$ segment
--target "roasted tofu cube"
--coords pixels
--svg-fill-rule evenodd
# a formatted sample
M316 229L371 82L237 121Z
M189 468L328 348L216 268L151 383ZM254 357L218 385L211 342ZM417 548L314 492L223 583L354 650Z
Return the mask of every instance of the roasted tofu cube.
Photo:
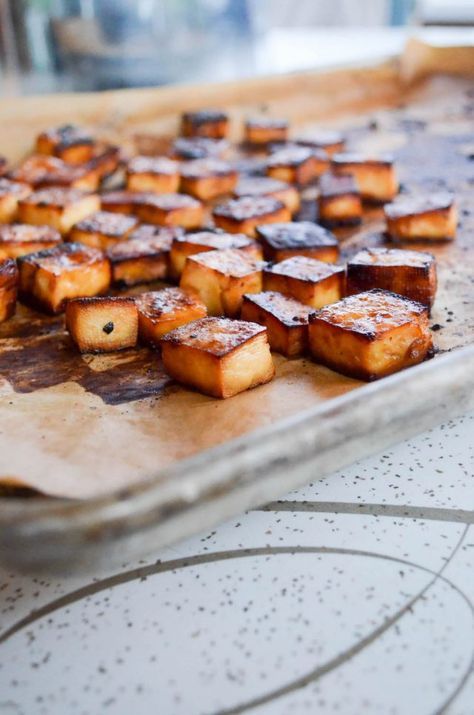
M313 309L292 298L275 291L266 291L257 294L245 295L242 306L241 317L244 320L261 324L267 328L268 338L271 349L288 357L297 357L303 354L307 349L309 316Z
M19 278L19 274L16 262L12 259L8 259L0 262L0 323L10 318L15 313L18 287Z
M257 324L220 318L204 318L187 324L165 335L161 342L163 363L168 374L177 381L208 395L219 398L228 398L253 387L270 381L274 375L274 368L265 328Z
M134 299L130 297L109 297L84 297L68 300L65 313L66 327L73 341L81 353L104 353L118 351L136 346L138 335L138 311Z
M377 289L348 297L337 303L323 308L310 316L309 333L309 345L311 354L316 361L348 376L364 380L374 380L421 362L432 353L432 338L428 322L428 310L426 306L387 291Z
M248 118L245 123L244 134L246 142L251 145L258 146L264 146L274 142L286 142L288 137L288 132L289 126L287 120L267 117Z
M181 118L181 135L184 137L204 137L216 139L222 139L227 136L229 128L229 119L227 114L219 110L209 109L204 110L184 112Z
M76 189L58 188L51 188L34 192L18 202L18 218L20 222L36 225L48 225L57 230L63 235L67 234L73 225L99 209L99 195L85 194Z
M303 256L295 256L269 267L264 268L263 275L264 290L274 290L290 296L301 302L314 308L319 308L339 300L343 296L345 273L344 268L338 265L331 264Z
M9 168L7 159L5 157L1 156L0 157L0 177L4 176L7 173Z
M62 126L49 129L43 132L37 137L36 144L36 152L39 154L55 156L71 164L83 164L91 159L94 151L94 141L91 135L84 129L71 124L67 124Z
M29 184L35 189L39 189L51 187L68 187L88 191L95 191L99 186L102 177L95 167L88 164L77 165L68 163L59 158L40 154L36 154L29 157L12 172L11 176L13 180Z
M129 286L165 279L169 272L169 257L172 241L182 235L182 229L171 227L161 227L142 225L132 234L128 240L112 246L106 253L111 263L114 283Z
M291 185L286 182L268 177L243 177L239 181L233 193L234 197L238 199L247 196L255 197L266 196L282 202L292 214L296 213L300 208L301 200L297 188Z
M118 146L110 145L97 145L94 155L85 166L95 174L99 182L103 182L107 178L113 175L116 170L124 163L123 151Z
M272 198L263 196L259 197L250 196L230 200L215 207L212 213L215 224L224 231L231 233L243 233L255 238L257 226L263 224L290 221L291 215L288 209L282 202Z
M355 178L351 175L337 175L326 173L320 177L319 188L318 206L319 214L319 221L324 225L330 227L359 225L362 219L362 204L359 190Z
M348 174L353 176L363 199L377 203L383 203L391 200L396 196L399 186L395 168L393 158L387 155L376 158L353 153L337 153L332 158L332 171L336 174Z
M23 183L15 182L5 178L0 178L0 223L9 223L17 218L18 214L18 207L19 201L26 198L31 192L31 188L27 185Z
M227 141L222 139L214 139L206 137L185 138L181 137L175 140L171 148L171 155L174 159L185 160L201 159L211 157L220 158L224 158L229 150L229 145Z
M207 308L209 315L235 317L239 315L244 294L260 292L262 288L262 264L237 249L226 249L196 254L187 258L180 282L181 287L193 290L200 296Z
M305 146L314 149L322 149L330 156L343 151L345 147L345 138L340 132L332 130L319 130L306 136L301 136L295 139L295 143L301 146Z
M115 245L128 239L131 234L138 224L138 219L133 216L129 216L112 212L98 211L91 214L74 225L69 234L69 240L72 242L82 243L91 247L105 250Z
M198 231L200 232L190 233L177 237L172 243L170 255L170 276L175 280L179 280L183 271L188 256L207 251L231 249L237 249L242 251L254 259L260 260L263 258L261 246L257 242L242 234L231 234L222 232L208 231Z
M181 168L181 190L185 193L189 194L203 201L211 200L226 194L231 194L237 185L238 177L237 171L228 163L218 159L212 158L200 159L183 164Z
M101 210L116 213L122 213L128 215L136 215L138 206L149 200L154 194L150 192L140 192L125 190L119 190L117 191L109 191L101 194L100 198Z
M357 253L347 264L346 292L348 295L364 292L374 288L384 289L421 303L431 309L435 298L437 283L436 260L430 253L407 250L380 248L368 248Z
M305 147L294 145L274 152L267 160L266 168L266 172L269 177L287 182L288 183L304 186L312 182L329 168L329 156L322 150L315 150Z
M305 256L326 262L332 263L337 261L339 256L339 245L335 236L326 229L311 222L296 222L279 223L260 226L256 229L257 237L263 248L264 258L269 261L278 262L294 256Z
M139 318L139 336L141 341L157 346L160 342L161 338L167 333L183 325L201 318L206 317L207 313L206 307L199 297L191 291L176 287L169 287L161 290L142 293L135 297Z
M93 296L106 292L111 283L111 270L109 261L99 250L80 244L68 243L35 253L20 257L18 261L20 276L19 288L21 300L51 314L63 312L66 301L73 298Z
M137 156L130 160L127 166L126 175L126 179L127 189L131 191L146 192L150 192L159 194L166 193L173 193L178 191L180 182L179 163L166 157L159 157Z
M443 192L439 192L428 196L408 197L401 197L396 201L385 206L384 210L387 224L387 231L390 237L396 240L451 240L455 238L458 218L457 207L453 195Z
M203 204L198 200L188 195L176 193L171 194L149 195L147 199L135 206L135 214L144 222L156 225L167 226L180 226L189 230L199 228L203 223L205 215Z
M48 226L33 226L26 224L12 224L8 225L0 225L0 260L4 260L7 258L14 258L58 245L62 239L58 231Z

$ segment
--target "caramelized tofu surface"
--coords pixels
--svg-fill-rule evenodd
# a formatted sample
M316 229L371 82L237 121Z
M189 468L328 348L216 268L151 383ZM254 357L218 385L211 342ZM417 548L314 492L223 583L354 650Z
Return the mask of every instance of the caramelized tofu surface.
M229 119L227 114L219 110L207 109L206 110L192 111L183 113L181 119L181 135L184 137L204 137L216 139L221 139L227 136L229 128Z
M282 202L292 215L299 210L301 202L300 195L297 189L289 183L268 177L243 177L239 181L233 193L235 198L241 198L247 196L255 197L264 196L269 197Z
M312 132L311 135L298 137L295 141L296 144L314 149L322 149L330 156L343 151L345 147L345 138L340 132L332 130L319 130L316 132Z
M205 137L184 138L182 137L175 140L172 146L171 152L171 156L176 159L185 160L201 159L211 157L223 158L229 150L229 145L227 141Z
M136 205L135 212L142 221L156 225L167 226L180 226L189 230L199 228L202 224L204 220L204 207L202 203L193 197L184 194L174 193L168 194L150 195L142 202Z
M92 296L103 293L109 288L111 279L111 270L109 261L100 251L81 244L67 243L35 253L20 257L18 261L20 276L20 296L23 301L49 313L56 314L63 311L66 301L73 298Z
M222 232L208 231L201 231L178 236L172 243L170 255L170 275L173 279L178 280L183 272L186 260L190 256L195 254L214 250L237 249L242 251L254 259L259 260L263 258L261 246L256 242L243 234L231 234Z
M0 261L9 258L14 258L55 246L62 241L61 235L54 229L48 226L34 226L26 224L12 224L8 225L0 225Z
M105 250L116 244L128 239L133 230L137 227L138 221L136 217L119 214L113 212L97 211L83 219L74 225L71 230L69 236L70 241L84 244L98 249Z
M19 200L26 199L31 192L31 187L23 183L16 182L5 178L0 178L0 223L9 223L17 219L18 215Z
M329 165L329 156L322 150L315 150L305 147L295 145L275 151L267 160L266 171L268 176L291 184L306 185L313 181L328 169Z
M137 214L137 207L150 199L154 194L150 192L139 192L124 190L122 191L111 191L101 194L100 199L100 207L102 211L135 215Z
M398 181L392 157L387 155L376 158L352 153L338 153L332 157L332 171L336 174L348 174L354 177L362 198L371 201L378 203L390 201L395 197L398 191Z
M207 308L209 315L235 317L239 315L244 293L254 293L262 291L262 277L261 262L256 260L236 249L227 249L195 254L187 258L180 282L181 287L193 290L200 296Z
M213 199L219 196L232 193L236 186L238 179L238 173L230 164L221 160L214 158L208 158L191 161L182 165L181 170L181 190L184 192L204 201Z
M346 291L348 295L359 293L375 288L384 289L421 303L431 308L435 298L437 283L436 260L430 253L407 250L379 248L361 250L348 262L347 269Z
M30 185L36 189L51 187L69 187L87 191L93 191L97 189L100 183L101 175L97 168L88 164L70 164L54 156L49 156L42 154L37 154L29 157L11 173L13 179Z
M19 274L16 262L12 259L8 259L0 262L0 324L14 315L16 308L16 304L19 278Z
M428 311L426 306L390 292L376 289L348 297L311 315L309 327L309 345L311 353L316 361L346 375L364 380L377 379L423 361L432 353L432 338L428 322Z
M219 398L228 398L248 389L270 381L274 375L274 368L265 328L257 324L220 318L204 318L183 326L167 334L161 341L163 362L165 369L169 375L179 382L208 395Z
M159 227L143 225L133 233L129 239L113 246L106 252L111 263L114 283L130 286L165 279L169 272L169 258L170 250L173 240L181 235L182 231L178 228Z
M456 204L452 194L440 192L430 195L411 197L402 197L384 207L388 234L396 240L451 240L455 238L458 218Z
M69 124L49 129L38 135L36 142L36 151L38 154L51 155L55 156L71 164L81 164L86 162L92 157L94 149L94 141L91 135L85 129Z
M20 222L36 225L47 225L57 230L63 235L67 234L73 225L98 210L100 201L98 196L94 194L85 194L76 189L60 188L51 188L34 192L25 198L20 200L18 204L18 218Z
M362 204L360 195L355 178L352 175L324 173L320 178L318 203L319 221L325 225L331 227L357 225L362 221Z
M271 349L288 357L297 357L304 353L307 347L308 326L309 316L313 309L292 298L274 291L267 291L256 294L245 295L242 306L241 319L262 324L267 328L268 338Z
M126 172L126 179L127 189L131 191L146 192L151 192L160 194L165 193L173 193L178 192L180 181L179 163L166 157L159 157L137 156L129 161Z
M139 336L142 341L157 346L163 336L174 329L200 318L207 317L207 308L197 295L191 291L176 287L169 287L161 290L142 293L134 298L138 309L139 319Z
M289 126L287 120L264 117L258 118L250 118L245 121L245 141L251 145L266 145L273 142L287 142Z
M264 268L263 275L264 290L278 291L314 308L318 308L340 300L343 294L345 273L344 268L338 265L331 264L303 256L296 256L287 259L270 267Z
M324 228L311 222L297 222L277 223L266 226L259 226L256 231L257 237L262 245L265 259L270 261L279 262L294 256L305 256L329 263L337 261L339 254L339 244L334 235Z
M279 222L291 220L291 214L283 203L270 197L260 196L262 197L249 196L238 199L234 199L219 205L212 212L215 224L220 228L229 233L243 233L255 238L256 232L256 227L262 224Z
M138 328L138 310L132 297L85 297L72 299L67 302L65 315L67 328L73 341L81 353L99 353L112 352L133 347L137 344Z

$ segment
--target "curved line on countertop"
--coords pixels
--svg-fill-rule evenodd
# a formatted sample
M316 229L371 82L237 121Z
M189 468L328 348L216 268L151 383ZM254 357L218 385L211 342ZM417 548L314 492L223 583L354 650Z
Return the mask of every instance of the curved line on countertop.
M252 510L252 511L281 512L352 514L370 515L375 517L384 516L399 518L407 518L448 522L453 523L463 523L469 525L474 524L474 511L469 510L434 507L423 507L376 503L329 502L320 501L290 500L278 500Z

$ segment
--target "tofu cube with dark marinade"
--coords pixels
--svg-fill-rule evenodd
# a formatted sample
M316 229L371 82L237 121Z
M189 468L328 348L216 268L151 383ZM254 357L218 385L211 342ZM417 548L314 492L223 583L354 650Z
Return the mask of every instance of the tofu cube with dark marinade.
M304 256L331 263L336 262L339 257L339 244L334 235L324 228L311 222L296 222L278 223L256 227L257 238L262 245L265 259L269 261L278 262L294 256Z
M231 164L215 158L209 158L205 159L200 159L184 163L181 167L181 190L185 193L189 194L203 201L208 201L227 194L231 194L235 188L238 180L238 174Z
M142 341L157 346L164 335L174 329L193 321L208 316L206 307L197 294L189 290L176 287L169 287L161 290L142 293L134 298L138 309L139 319L139 336Z
M160 194L167 193L174 193L178 191L180 182L180 176L179 163L166 157L159 157L137 156L129 160L126 171L126 184L128 191L149 192Z
M109 191L100 195L100 207L102 211L116 213L120 213L128 215L137 215L137 207L148 200L153 196L153 192L142 192L126 190L119 190L117 191Z
M57 157L71 164L83 164L91 159L94 151L94 139L88 131L80 127L70 124L60 126L48 129L39 134L36 141L36 152L39 154L48 155Z
M18 261L20 276L19 287L21 300L48 313L56 314L62 312L67 300L78 297L94 296L108 291L111 280L111 270L109 261L99 250L80 244L67 243L35 253L20 257Z
M105 250L117 244L127 240L138 224L138 219L133 216L129 216L112 212L98 211L91 214L77 223L72 227L68 237L70 241L84 244L101 250Z
M240 179L233 193L234 198L241 198L246 196L255 197L263 196L272 198L283 203L292 215L300 210L301 200L300 195L297 188L286 182L269 177L245 176Z
M0 262L0 323L5 321L14 315L16 308L16 304L19 278L19 274L16 262L12 259L8 259Z
M244 136L245 140L249 145L260 146L265 146L273 142L286 142L288 138L289 125L287 120L262 116L260 117L250 118L246 120L244 128Z
M363 380L372 380L380 378L421 362L433 353L432 336L429 328L427 307L410 299L382 290L377 289L348 297L337 303L325 307L310 316L309 333L309 349L315 361L345 375Z
M31 187L24 183L12 181L6 178L0 178L0 222L6 224L18 219L18 212L19 202L29 196L32 191Z
M181 287L193 290L200 296L207 308L209 315L235 317L239 315L244 294L260 292L262 288L262 264L237 249L226 249L196 254L187 258L180 282Z
M344 291L345 269L341 266L327 263L303 256L296 256L263 269L263 282L264 290L273 290L292 297L301 302L314 308L318 308L340 300Z
M274 377L274 367L267 338L267 331L263 326L243 321L234 321L223 318L204 318L183 326L166 334L161 342L163 363L166 371L172 378L181 383L208 395L219 398L227 398L254 387L268 382Z
M144 222L156 225L167 226L178 226L190 230L200 228L205 218L204 206L200 201L189 195L176 193L165 194L149 195L144 201L137 204L135 208L136 215Z
M431 309L435 298L437 283L436 260L430 253L407 250L380 248L368 248L357 253L348 263L347 268L346 291L348 295L359 293L375 288L387 290L423 304Z
M226 140L220 139L215 139L207 137L197 137L189 138L179 137L173 143L170 152L172 158L180 160L188 160L201 159L211 157L220 158L224 158L227 154L229 150L229 144Z
M25 224L7 224L5 225L0 225L0 260L4 260L7 258L15 258L56 246L61 243L62 238L58 231L48 226L36 226Z
M394 202L384 206L384 211L387 224L387 233L393 240L430 240L434 241L445 240L451 240L455 238L458 218L457 207L453 195L446 192L440 192L429 195L423 195L412 197L401 197Z
M255 238L256 232L256 227L263 224L287 221L291 221L291 215L288 209L282 202L272 198L263 196L259 197L249 196L230 200L215 207L212 214L216 226L229 233L243 233Z
M259 323L267 328L268 338L271 349L288 357L298 357L306 351L308 339L308 328L309 316L313 309L292 298L275 291L265 291L258 294L244 295L241 314L243 320Z
M268 159L266 163L266 173L269 177L287 182L288 183L304 186L312 182L327 170L329 166L329 156L322 150L316 150L296 145L292 145L274 152Z
M393 157L388 155L375 157L354 153L337 153L332 158L332 171L336 174L348 174L354 177L362 198L368 201L379 203L390 201L396 196L399 187Z
M169 274L169 264L170 250L173 240L182 235L182 229L175 227L160 227L143 224L131 234L128 240L115 245L108 249L107 254L112 266L113 282L120 285L131 286L142 283L146 283L167 278Z
M181 118L181 130L180 132L182 137L204 137L216 139L222 139L227 136L229 129L229 119L227 114L221 110L207 109L184 112Z
M355 178L351 175L325 173L320 177L318 203L319 222L328 227L334 227L358 225L362 220L362 204L359 190Z
M47 225L59 231L62 235L66 235L74 224L98 210L100 202L98 195L92 194L86 194L76 189L62 188L51 188L37 191L20 200L18 204L18 220L23 223L27 223L35 225Z
M73 341L81 353L102 353L113 352L133 347L137 344L138 330L138 312L134 299L130 297L112 297L84 297L72 299L67 302L65 316L67 329Z

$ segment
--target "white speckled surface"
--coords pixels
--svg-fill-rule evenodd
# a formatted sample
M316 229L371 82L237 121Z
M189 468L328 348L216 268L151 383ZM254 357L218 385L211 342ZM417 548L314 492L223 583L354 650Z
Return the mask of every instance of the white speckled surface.
M472 715L474 708L474 678L469 676L473 656L474 542L474 412L288 495L286 499L241 516L214 531L155 554L151 560L125 564L118 573L98 573L92 581L79 577L57 581L0 573L0 709L1 715L130 714L188 715L251 712L268 715L308 713L350 715Z

